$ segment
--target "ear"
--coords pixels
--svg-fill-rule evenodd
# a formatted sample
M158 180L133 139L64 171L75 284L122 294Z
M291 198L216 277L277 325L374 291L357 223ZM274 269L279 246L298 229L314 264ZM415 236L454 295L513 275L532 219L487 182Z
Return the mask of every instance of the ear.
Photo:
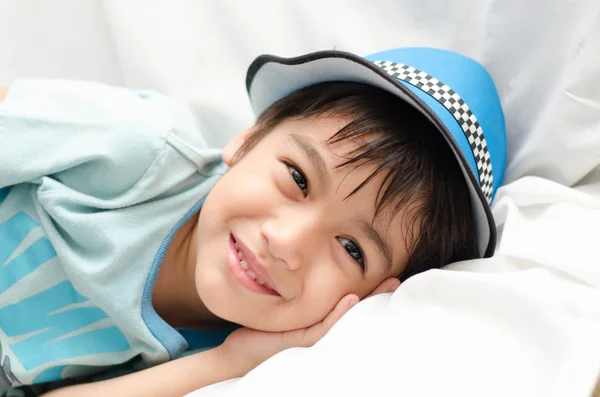
M235 154L245 141L252 135L256 132L256 127L251 128L243 131L234 136L227 144L224 149L222 154L222 158L225 163L231 168L233 162L233 158Z
M372 293L368 295L368 297L380 294L382 293L393 292L399 287L401 283L398 279L394 277L390 277L381 282L375 289Z

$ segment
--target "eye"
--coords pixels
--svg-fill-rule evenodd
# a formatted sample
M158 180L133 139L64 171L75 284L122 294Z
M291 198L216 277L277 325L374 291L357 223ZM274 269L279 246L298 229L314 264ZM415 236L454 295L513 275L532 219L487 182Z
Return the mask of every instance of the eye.
M338 237L339 240L344 248L353 259L358 262L364 272L365 266L365 262L363 253L361 249L358 244L351 240L343 237Z
M302 191L304 197L307 197L308 193L309 184L307 179L303 173L299 168L295 166L290 164L286 164L291 175L293 179L296 184Z

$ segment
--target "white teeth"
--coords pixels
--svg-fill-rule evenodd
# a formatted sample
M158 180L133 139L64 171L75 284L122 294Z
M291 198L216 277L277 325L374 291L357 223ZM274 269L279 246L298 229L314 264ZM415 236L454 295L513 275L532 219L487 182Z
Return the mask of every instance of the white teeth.
M250 268L247 262L243 259L243 255L239 249L237 242L234 244L237 250L238 256L240 260L240 265L243 270L253 279L258 283L267 287L267 288L271 288L264 279L256 274L253 270L249 270Z

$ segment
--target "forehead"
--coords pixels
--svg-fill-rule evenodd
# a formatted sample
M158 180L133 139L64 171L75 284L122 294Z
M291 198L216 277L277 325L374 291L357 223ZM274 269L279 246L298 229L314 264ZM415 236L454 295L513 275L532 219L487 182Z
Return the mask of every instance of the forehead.
M298 134L322 144L326 144L326 141L346 125L353 120L349 118L321 116L302 119L287 119L280 123L276 129L281 133L288 135L292 133Z
M332 137L352 120L349 118L320 116L308 119L297 119L285 120L275 129L278 134L280 139L296 147L303 142L319 149L322 156L327 157L329 167L331 172L340 172L340 169L334 169L347 161L350 157L350 152L366 142L364 138L359 138L345 139L341 141L333 143L327 141ZM361 167L366 173L369 166ZM348 170L342 170L347 174ZM374 169L375 165L370 167Z

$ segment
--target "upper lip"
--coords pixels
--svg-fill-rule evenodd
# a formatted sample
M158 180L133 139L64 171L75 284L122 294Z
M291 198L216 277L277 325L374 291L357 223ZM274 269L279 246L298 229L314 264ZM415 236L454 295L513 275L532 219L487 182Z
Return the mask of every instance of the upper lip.
M281 294L277 286L274 282L270 276L268 271L264 265L260 263L252 251L243 242L243 241L234 236L235 241L237 244L241 252L244 259L249 266L252 271L253 271L269 284L272 289L280 295Z

